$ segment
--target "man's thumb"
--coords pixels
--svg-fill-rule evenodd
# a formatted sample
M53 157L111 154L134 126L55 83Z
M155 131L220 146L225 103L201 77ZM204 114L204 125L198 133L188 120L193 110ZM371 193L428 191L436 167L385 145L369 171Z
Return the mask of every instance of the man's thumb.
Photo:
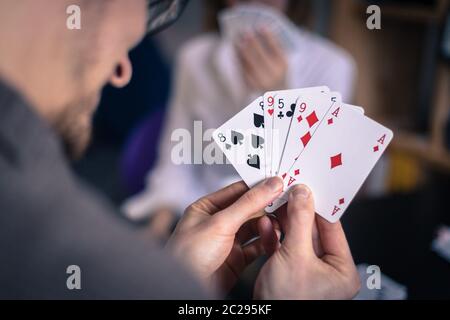
M287 219L285 219L285 226L282 226L285 231L285 239L283 245L291 250L299 250L303 253L309 252L309 250L313 250L312 233L315 218L314 201L313 196L309 188L303 185L297 185L291 189L287 207Z
M262 210L274 200L283 191L283 183L280 177L273 177L266 180L254 187L241 196L237 201L214 216L214 219L218 219L222 223L232 228L235 233L246 222L261 215Z

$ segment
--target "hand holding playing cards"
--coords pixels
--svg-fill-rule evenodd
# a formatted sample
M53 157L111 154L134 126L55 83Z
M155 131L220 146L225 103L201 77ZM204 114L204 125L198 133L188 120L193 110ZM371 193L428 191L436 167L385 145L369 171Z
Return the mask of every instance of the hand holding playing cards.
M281 193L283 185L280 178L275 177L265 181L250 190L243 182L236 183L217 192L201 199L190 206L181 220L167 246L180 260L188 264L196 275L210 288L218 287L225 293L233 287L242 271L255 259L264 253L264 248L260 240L255 241L248 245L241 246L258 235L256 223L258 218L264 215L263 209Z
M254 292L255 298L268 299L349 299L354 297L358 291L360 286L359 278L340 222L332 224L315 214L313 196L306 186L299 185L293 188L290 193L286 211L279 212L279 221L285 234L285 238L282 244L279 243L271 222L269 218L265 217L260 222L260 234L267 253L272 255L263 267L257 279Z
M238 52L242 63L245 79L248 85L254 90L263 91L272 90L275 88L280 88L285 86L286 77L288 65L287 60L279 42L271 32L263 29L260 33L247 33L238 45Z

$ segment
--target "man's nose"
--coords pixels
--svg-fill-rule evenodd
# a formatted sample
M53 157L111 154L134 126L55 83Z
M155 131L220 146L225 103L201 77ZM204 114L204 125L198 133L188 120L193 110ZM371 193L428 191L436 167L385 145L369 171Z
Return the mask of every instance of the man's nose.
M132 76L132 66L128 56L126 56L117 63L116 67L112 76L110 80L110 84L118 88L122 88L126 86L130 81Z

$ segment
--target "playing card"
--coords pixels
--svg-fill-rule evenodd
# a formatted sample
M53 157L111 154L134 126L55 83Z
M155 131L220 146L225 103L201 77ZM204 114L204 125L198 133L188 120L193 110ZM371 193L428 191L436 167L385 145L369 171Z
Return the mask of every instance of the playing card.
M339 220L376 163L392 139L394 134L390 130L357 112L353 109L343 105L336 105L329 110L315 134L314 138L307 146L292 168L284 179L285 189L281 198L271 207L266 209L267 212L273 212L286 201L289 189L298 184L305 184L310 188L314 196L316 212L330 222L335 222Z
M213 138L229 161L235 168L240 176L249 187L252 187L261 181L265 179L265 166L266 168L265 153L264 123L263 108L263 100L261 96L232 118L221 127L214 131Z
M360 106L351 105L351 104L342 103L342 105L343 105L349 108L354 110L354 111L358 112L362 115L366 114L365 113L365 109Z
M280 42L284 49L291 50L295 47L296 39L295 33L296 27L283 15L279 13L269 6L261 4L240 4L232 8L223 10L219 15L219 22L221 30L225 37L235 43L241 36L247 32L255 32L259 28L264 27L271 31Z
M298 102L297 108L281 154L281 159L278 167L274 173L284 179L289 171L300 156L306 146L312 139L318 127L328 110L334 106L340 104L340 94L333 92L328 94L302 95ZM364 109L360 107L346 104L342 104L362 115L364 115Z
M267 103L263 97L265 130L265 137L266 143L265 154L266 164L265 173L265 177L268 178L272 176L272 165L271 167L272 159L272 146L274 131L273 133L274 116L273 118L274 112L274 107L273 103ZM275 138L278 139L278 134Z
M276 174L284 180L287 176L287 173L291 170L295 163L301 155L306 145L310 142L323 118L322 116L318 116L321 120L318 122L315 121L316 116L325 110L325 113L340 100L340 94L332 92L327 94L312 96L305 95L305 99L316 106L314 107L308 107L308 104L304 105L300 102L300 106L297 110L297 114L293 117L297 120L298 124L292 128L293 132L288 137L289 141L286 141L286 149L283 157L280 162L279 172ZM269 213L273 212L288 201L283 197L279 197L265 209ZM364 116L364 110L362 107L348 104L341 104L347 107ZM271 175L272 171L272 166L271 166L268 161L267 170ZM270 147L267 143L266 148L266 153ZM306 119L302 114L308 113ZM270 155L266 155L266 159L270 159ZM266 119L265 122L270 122L270 119ZM271 134L266 132L266 136Z
M223 11L219 14L219 21L220 29L224 37L228 39L234 43L247 32L254 32L256 28L262 24L262 20L260 16L256 13L250 13L246 12L238 11L236 7L231 9L227 9Z
M316 87L300 89L267 92L264 96L264 108L265 112L264 116L266 124L265 132L266 142L266 156L267 162L271 165L267 168L266 177L277 175L280 163L284 153L290 146L286 147L286 143L291 127L295 126L295 115L298 109L302 107L300 100L307 97L318 98L329 92L329 88L324 86L322 87ZM324 111L321 115L321 119L331 106L328 102L323 107Z

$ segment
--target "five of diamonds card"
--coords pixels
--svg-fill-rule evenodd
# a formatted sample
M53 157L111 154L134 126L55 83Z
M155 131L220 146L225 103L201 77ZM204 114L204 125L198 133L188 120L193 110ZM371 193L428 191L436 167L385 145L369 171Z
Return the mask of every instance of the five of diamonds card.
M310 188L314 196L316 212L330 222L337 222L343 214L393 138L392 131L364 115L364 108L343 103L339 93L330 91L326 86L269 92L258 98L214 132L213 137L229 161L235 168L246 184L251 187L269 177L278 176L284 180L284 190L281 196L266 208L266 212L272 213L286 203L289 190L295 185L304 184Z

